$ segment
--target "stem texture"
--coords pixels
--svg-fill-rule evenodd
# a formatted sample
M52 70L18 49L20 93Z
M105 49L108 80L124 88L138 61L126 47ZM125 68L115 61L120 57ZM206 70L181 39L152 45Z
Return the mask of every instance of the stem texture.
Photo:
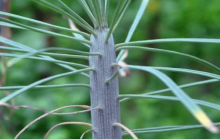
M99 110L95 110L91 112L93 131L94 129L93 135L93 139L122 139L122 132L120 127L113 126L114 123L120 123L120 108L118 96L119 94L119 89L118 84L119 86L118 78L116 78L107 84L104 82L108 79L117 71L112 67L112 63L116 63L116 57L114 41L112 36L112 34L107 44L105 41L109 30L105 28L101 30L96 30L97 37L91 36L91 40L92 44L89 52L98 52L102 54L102 56L90 56L89 59L90 67L96 69L92 72L90 72L91 100L91 108L99 107Z

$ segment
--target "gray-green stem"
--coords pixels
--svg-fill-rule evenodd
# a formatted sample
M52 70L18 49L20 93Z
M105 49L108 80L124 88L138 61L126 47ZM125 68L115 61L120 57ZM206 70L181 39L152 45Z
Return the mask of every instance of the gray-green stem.
M96 69L92 72L90 72L91 100L91 108L99 107L100 109L96 111L91 112L93 131L94 129L93 135L93 139L122 139L122 132L120 127L114 127L112 123L120 123L120 108L118 96L119 94L119 88L118 77L114 79L107 83L106 84L106 80L113 76L116 71L112 65L112 63L116 63L116 55L114 46L114 41L112 35L107 43L105 42L109 29L103 29L101 30L96 30L97 37L91 36L91 40L92 44L89 52L98 52L102 54L102 56L90 56L89 59L90 67Z

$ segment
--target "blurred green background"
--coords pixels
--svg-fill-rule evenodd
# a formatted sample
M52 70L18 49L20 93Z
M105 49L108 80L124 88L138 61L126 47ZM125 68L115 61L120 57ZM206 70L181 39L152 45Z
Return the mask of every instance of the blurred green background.
M163 38L220 38L220 0L151 0L151 1L131 41ZM136 99L125 102L121 104L121 115L122 123L131 129L159 126L199 124L180 103L167 101L146 99ZM13 100L15 105L27 105L48 110L52 110L67 105L90 104L90 99L89 90L84 88L63 88L61 89L46 89L30 90ZM37 80L57 74L67 72L67 70L61 68L56 65L45 62L29 60L23 60L12 67L8 69L6 84L7 86L18 85L27 85ZM187 68L205 71L214 72L200 64L182 57L148 52L143 52L139 50L131 50L129 56L126 61L128 64ZM28 0L11 0L11 12L20 15L62 26L68 27L68 23L65 17ZM61 39L43 35L29 31L13 29L12 39L19 42L37 49L48 47L60 47L71 48L88 51L86 47L66 39ZM10 118L10 111L5 108L0 108L1 115L0 120L1 127L0 134L0 138L5 139L11 139L25 126L30 122L42 114L42 112L25 109L16 110L14 115ZM127 78L120 79L120 94L139 94L165 88L162 82L150 74L142 72L132 71L132 75ZM168 49L190 54L205 59L220 67L220 51L219 44L171 43L171 44L147 45L150 47ZM49 116L32 125L28 130L21 135L20 139L41 139L52 126L61 122L74 121L90 122L90 113L84 113L71 116ZM197 130L137 135L141 139L220 139L220 134L215 135L210 133L204 129L197 129ZM211 85L207 85L185 89L186 92L193 98L209 101L220 104L219 82ZM124 41L141 2L140 0L133 0L130 6L114 34L115 43L119 43ZM66 125L58 128L51 133L48 139L79 139L81 134L90 128L83 126ZM177 84L183 84L195 81L205 80L206 78L187 74L166 72ZM88 79L79 75L62 78L52 81L46 84L88 83ZM62 0L90 23L91 22L81 6L76 0ZM220 112L203 107L204 109L212 119L216 122L220 121ZM110 23L118 0L111 0L110 9L109 21ZM91 133L88 133L83 139L91 139ZM89 64L84 60L74 60L82 63ZM21 21L23 23L30 25L30 23ZM62 60L75 61L70 59L64 59ZM125 139L129 139L132 137L126 136ZM4 93L0 92L2 98ZM56 3L54 0L47 0ZM80 109L71 109L71 111Z

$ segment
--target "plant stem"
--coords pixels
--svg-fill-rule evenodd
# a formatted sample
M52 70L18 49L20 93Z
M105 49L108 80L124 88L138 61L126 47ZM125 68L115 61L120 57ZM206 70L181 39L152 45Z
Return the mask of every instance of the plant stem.
M113 76L116 71L111 65L116 62L116 55L114 47L114 43L112 35L106 44L105 40L109 30L105 28L104 29L96 31L98 37L91 36L92 46L91 44L90 52L98 52L102 54L102 56L94 56L89 58L90 67L94 67L95 71L90 73L91 99L91 108L99 107L100 109L96 111L91 111L92 119L92 123L94 132L93 133L93 139L122 139L122 132L120 127L114 127L112 123L120 123L120 108L118 96L119 94L119 87L118 78L116 78L107 83L106 84L106 80Z

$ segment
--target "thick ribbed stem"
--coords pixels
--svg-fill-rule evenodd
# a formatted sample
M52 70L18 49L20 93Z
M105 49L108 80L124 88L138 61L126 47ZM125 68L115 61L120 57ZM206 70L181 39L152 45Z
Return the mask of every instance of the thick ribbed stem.
M114 42L113 37L111 36L108 43L104 42L108 33L108 29L104 29L102 30L96 31L98 37L91 36L91 40L92 44L89 52L100 52L103 56L90 56L89 60L90 66L96 70L90 73L91 97L91 107L94 108L99 107L99 110L95 110L91 112L92 122L94 132L93 133L93 139L122 139L122 131L120 127L114 127L113 124L114 122L120 123L120 108L118 96L119 94L118 77L106 84L106 80L112 76L117 71L112 67L112 63L116 63L116 56Z

